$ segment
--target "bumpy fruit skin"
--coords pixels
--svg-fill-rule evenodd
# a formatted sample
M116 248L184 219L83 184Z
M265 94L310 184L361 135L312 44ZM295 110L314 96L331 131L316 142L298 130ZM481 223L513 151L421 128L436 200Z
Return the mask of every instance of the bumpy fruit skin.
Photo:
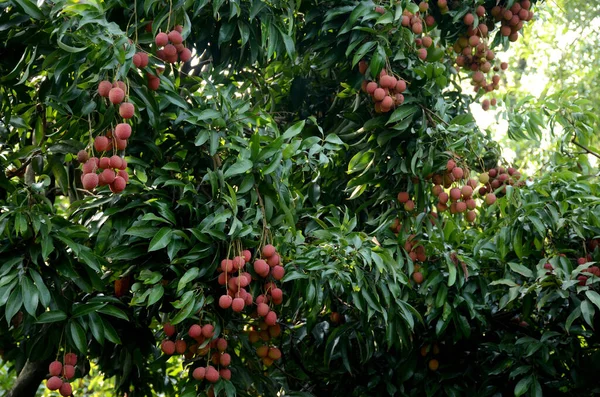
M96 188L97 187L99 183L99 179L97 174L93 173L87 173L89 174L84 174L82 177L82 184L85 190L92 190Z
M53 376L47 381L46 386L47 388L52 391L57 390L62 386L63 382L58 376Z
M261 358L267 357L267 355L269 351L269 347L267 346L261 346L256 349L257 356Z
M221 352L223 352L227 349L228 343L224 338L219 338L216 345L218 350Z
M202 328L201 326L197 324L193 324L190 328L189 327L188 334L191 338L197 338L201 336L202 334Z
M271 274L275 280L281 280L285 274L285 270L282 266L276 265L278 266L274 266L271 270Z
M232 310L235 312L239 312L243 311L244 307L245 307L245 303L244 299L240 298L234 298L232 302Z
M397 197L398 201L403 204L408 202L410 199L408 192L400 192Z
M98 94L102 97L109 97L109 93L112 88L112 83L109 82L111 81L104 80L99 83L98 90Z
M274 348L270 348L268 352L268 357L273 360L277 360L281 358L281 352L278 348L272 347Z
M180 44L183 42L183 38L180 32L176 30L172 30L174 31L169 32L168 37L169 41L173 44Z
M110 168L118 169L121 167L122 163L122 159L121 157L117 155L112 155L109 160L109 164Z
M263 257L268 258L272 256L276 253L276 250L274 246L270 244L267 245L262 248L262 253Z
M154 76L148 76L148 88L153 91L159 90L158 89L160 85L160 80L158 77Z
M230 365L231 360L231 356L227 353L223 353L220 357L219 362L220 365L226 367Z
M85 163L89 158L89 156L86 150L80 150L77 154L77 156L78 162L83 163Z
M486 204L491 205L495 203L496 199L496 197L494 193L489 193L485 196L485 200Z
M95 150L99 152L103 152L107 150L109 146L110 142L108 138L104 136L99 136L95 138L94 142L94 146Z
M74 353L67 353L64 357L64 365L70 365L75 366L77 362L77 355Z
M202 336L204 336L206 338L212 338L214 334L214 326L210 324L207 324L202 327Z
M412 276L413 280L418 284L421 284L424 280L423 274L420 272L414 272Z
M205 378L206 368L202 367L199 367L193 370L192 377L196 380L202 380Z
M63 366L61 362L59 361L53 361L49 366L49 374L52 376L57 376L61 375Z
M75 367L72 365L65 365L63 369L63 373L65 378L68 379L72 379L75 375Z
M222 295L219 299L219 306L223 309L227 309L232 306L233 299L231 296L227 295Z
M210 366L209 365L206 369L205 378L208 382L215 383L219 380L219 373L214 367Z
M254 269L257 274L262 277L266 277L269 273L270 268L266 261L262 260L263 259L259 259L254 262Z
M124 90L118 87L117 87L110 89L109 95L109 99L111 103L115 104L119 104L123 101L125 97L125 93Z
M100 175L99 177L99 181L101 181L105 184L110 184L114 181L116 176L115 172L111 169L104 169Z
M129 102L125 102L120 105L119 109L119 113L124 119L128 119L132 118L135 112L135 108L133 104ZM126 138L119 138L122 139L128 139Z
M60 395L64 397L67 397L72 395L72 387L70 383L66 382L64 382L61 386L59 390Z
M162 47L168 44L169 39L167 34L163 32L159 33L158 33L155 38L155 42L157 46Z
M169 356L174 354L175 352L175 343L171 341L167 340L164 340L161 344L161 350L162 350L164 354L169 355Z
M163 326L163 331L164 331L166 336L169 337L173 336L175 334L176 330L174 326L169 323L165 323Z
M180 52L179 57L182 62L188 62L191 60L192 54L191 50L187 49L189 48L185 48Z
M115 135L117 139L124 140L128 139L131 135L132 130L130 125L126 123L120 123L116 126L115 131Z
M264 317L268 314L270 310L269 306L265 303L259 303L257 307L257 312L260 317Z
M187 349L187 345L185 341L183 340L179 340L175 342L175 349L178 354L184 354Z

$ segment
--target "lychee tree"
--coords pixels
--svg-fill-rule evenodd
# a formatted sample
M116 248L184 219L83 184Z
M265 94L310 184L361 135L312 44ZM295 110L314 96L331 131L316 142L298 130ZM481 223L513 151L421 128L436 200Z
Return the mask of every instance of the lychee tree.
M595 308L600 309L597 266L598 203L595 182L571 159L527 184L520 171L500 161L500 149L487 132L479 130L468 108L474 100L491 107L506 65L497 58L495 49L518 39L521 28L533 18L533 2L430 2L314 1L308 2L216 1L72 2L36 3L26 0L2 3L0 38L4 45L0 59L0 187L0 349L17 376L8 396L34 396L41 384L55 394L76 395L93 362L106 377L115 377L116 395L294 395L486 395L596 392L590 370L598 359ZM578 134L590 133L577 124Z

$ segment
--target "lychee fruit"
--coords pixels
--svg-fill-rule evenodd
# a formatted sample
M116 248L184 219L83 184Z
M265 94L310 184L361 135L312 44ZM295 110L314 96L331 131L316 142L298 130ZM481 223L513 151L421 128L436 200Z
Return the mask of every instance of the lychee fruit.
M230 307L231 307L233 299L231 296L227 295L222 295L219 299L219 306L223 309L227 309Z
M68 379L72 379L75 375L75 367L72 365L65 365L63 369L63 373L65 378L68 380Z
M175 342L175 349L178 354L184 354L187 349L187 345L185 341L183 340L179 340Z
M109 82L111 81L104 80L99 83L98 88L98 94L102 97L109 97L109 92L111 91L112 87L112 83Z
M176 331L175 327L169 323L165 323L163 326L163 330L168 338L174 335Z
M175 352L175 343L169 340L163 340L161 344L161 349L165 355L173 355Z
M96 188L98 186L99 182L99 178L97 174L93 173L87 173L82 176L82 184L85 190L92 190Z
M219 380L219 373L214 367L210 366L206 367L205 378L208 382L215 383Z
M126 180L120 176L116 176L112 183L110 183L110 190L114 193L120 193L126 188L126 184L127 184Z
M210 324L207 324L202 327L202 336L204 336L206 338L212 338L214 335L214 326Z
M102 167L105 168L109 168L119 169L121 166L123 161L121 157L117 155L114 155L110 157L109 162L109 167Z
M494 193L489 193L485 196L485 200L486 204L491 205L495 203L496 199L496 197Z
M119 139L124 140L128 139L131 135L132 130L130 125L126 123L120 123L116 126L115 131L115 136Z
M57 376L53 376L47 381L46 386L48 389L53 391L55 390L59 390L63 383L63 381Z
M185 48L180 52L179 57L182 62L189 62L192 56L192 53L190 49L186 48Z
M188 334L191 338L195 338L193 339L200 337L202 334L202 328L201 326L197 324L193 324L190 328L189 327Z
M424 280L423 274L420 272L414 272L412 275L413 280L418 284L421 284Z
M129 119L133 117L135 110L135 108L133 104L129 102L121 103L121 104L119 108L119 115L125 119ZM122 139L128 139L126 138L119 138Z
M168 37L169 41L173 44L180 44L183 42L183 38L180 32L176 30L172 30L174 31L169 32Z
M373 95L373 99L374 97L375 101L381 101L385 98L386 94L385 90L382 88L378 88L374 91Z
M49 374L52 376L57 376L61 375L63 366L61 362L59 361L54 361L50 363L49 368Z
M85 150L80 150L77 154L77 159L79 163L84 163L89 159L89 155L87 151Z
M125 93L124 90L118 87L117 87L110 89L109 95L109 99L111 103L115 104L119 104L123 101L125 97Z
M169 40L169 38L167 34L163 32L159 33L158 33L155 38L155 42L158 47L162 47L167 45Z
M220 365L225 367L229 366L231 361L231 357L230 354L226 353L222 353L220 357L219 362Z
M271 347L268 351L268 357L273 360L279 360L281 357L281 352L279 349L275 347Z
M262 256L266 258L268 258L272 256L276 253L276 250L274 246L270 244L266 245L265 245L262 250Z
M95 138L94 143L94 147L96 151L101 152L108 150L110 143L110 142L108 138L104 136L99 136Z
M193 370L192 377L196 380L202 380L205 378L206 368L202 367L199 367Z
M62 382L64 383L60 386L59 391L60 395L64 397L67 397L72 395L72 388L71 384L67 382Z
M236 298L234 299L233 299L231 307L234 312L239 312L243 311L244 307L245 307L245 303L244 299L240 298Z

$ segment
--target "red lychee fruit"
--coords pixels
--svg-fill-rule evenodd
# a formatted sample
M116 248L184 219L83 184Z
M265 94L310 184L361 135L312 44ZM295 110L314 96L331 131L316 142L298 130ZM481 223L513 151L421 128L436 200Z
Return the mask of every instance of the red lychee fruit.
M100 173L99 177L99 181L101 181L105 184L111 184L114 180L116 176L114 170L110 169L105 169Z
M135 110L135 108L133 104L129 102L121 103L121 104L119 108L119 115L125 119L129 119L133 117ZM128 139L126 138L119 138L122 139Z
M77 154L77 159L79 163L84 163L89 159L89 155L86 150L80 150Z
M375 82L369 82L366 87L366 91L369 95L373 95L375 91L378 87L378 84Z
M266 258L268 258L272 256L276 253L276 250L274 246L270 244L266 245L265 245L262 250L262 256Z
M97 136L94 141L94 147L96 151L101 152L108 150L108 149L110 142L108 138L104 136Z
M232 310L235 312L239 312L243 311L244 307L245 307L245 303L244 299L240 298L234 298L232 302Z
M160 84L160 79L157 77L153 75L149 75L147 76L148 80L148 88L151 90L155 91L159 88Z
M489 193L485 196L485 200L486 204L491 205L495 203L496 199L496 197L494 193Z
M459 167L454 167L456 168L452 169L452 174L454 177L454 178L458 180L463 178L464 174L464 173L463 169Z
M158 47L162 47L167 45L169 40L169 38L167 34L163 32L159 33L158 33L155 38L155 42Z
M412 275L413 280L418 284L421 284L424 280L423 274L420 272L414 272Z
M265 323L270 326L273 326L277 324L277 316L275 312L273 311L269 311L265 317Z
M64 397L67 397L72 395L72 388L71 384L67 382L62 382L64 383L60 386L59 391L60 395Z
M465 214L465 218L468 222L473 223L476 218L476 212L474 211L468 211L466 215Z
M277 254L275 254L273 255L267 259L267 263L271 268L280 264L280 256Z
M467 185L466 185L461 188L461 191L463 198L467 199L471 197L473 193L473 189L471 186Z
M399 202L403 204L409 201L410 199L409 193L407 192L399 192L397 198Z
M98 94L102 97L109 97L109 94L112 88L112 83L109 82L111 81L104 80L99 83L98 88Z
M188 62L191 60L192 54L191 50L187 48L185 48L180 52L179 57L182 62Z
M277 300L281 299L283 295L283 291L281 289L277 288L273 288L270 292L272 297L274 301Z
M206 338L212 338L214 335L214 326L210 324L207 324L202 327L202 336L204 336Z
M165 323L163 326L163 331L164 331L166 336L169 337L173 336L175 334L176 330L174 326L169 323Z
M50 363L49 368L49 374L52 376L57 376L61 375L63 366L61 362L59 361L54 361Z
M192 377L196 380L202 380L205 378L206 368L202 367L199 367L193 370Z
M165 355L173 355L175 352L175 343L169 340L163 340L161 343L161 349Z
M169 41L173 44L180 44L183 42L183 38L180 32L176 30L172 30L174 31L169 32L168 37Z
M178 354L183 354L185 353L187 349L187 345L185 341L183 340L179 340L175 342L175 349Z
M63 383L63 381L57 376L53 376L47 381L46 386L49 390L56 391L54 390L59 390Z
M271 270L271 274L275 280L280 280L284 277L285 273L285 269L281 266L277 265L279 266L274 266Z
M231 296L226 295L222 295L219 299L219 306L223 309L227 309L230 307L231 307L233 299Z
M358 65L359 73L363 75L366 73L368 67L368 63L366 61L362 60L358 62Z
M270 310L269 306L265 303L259 303L257 307L257 312L260 317L264 317L268 314Z
M116 126L115 131L115 136L119 139L124 140L128 139L131 135L132 130L130 125L126 123L120 123Z
M114 155L110 157L109 162L109 166L110 168L119 169L121 166L123 161L121 157L117 155Z
M97 174L93 173L87 173L82 176L82 182L83 188L90 191L94 189L98 186L99 182L99 178Z
M189 327L188 334L191 338L195 338L193 339L200 337L202 334L202 328L201 326L197 324L193 324L190 328Z
M446 167L447 171L452 171L456 166L456 164L454 160L452 159L448 159Z
M251 261L252 255L250 251L249 250L245 250L243 251L242 252L242 256L244 257L244 261L247 263L249 263Z
M469 25L469 26L473 24L474 22L474 16L470 13L468 13L464 16L463 21L466 24L464 25Z
M68 380L68 379L72 379L75 375L75 367L72 365L65 365L63 369L63 373L65 378Z
M273 360L279 360L281 357L281 352L278 348L274 347L270 347L268 351L268 357Z
M103 169L107 169L110 168L110 158L108 157L101 157L99 160L99 168Z
M109 99L111 103L115 104L119 104L123 101L125 97L125 93L124 90L118 87L117 87L110 89L109 95Z
M231 357L230 354L226 353L222 353L220 357L219 362L220 365L225 367L229 366L231 361Z
M110 183L110 187L109 185L111 191L116 194L120 193L126 188L126 184L127 184L126 180L120 176L116 176L112 183Z
M376 101L381 101L385 98L386 94L385 90L382 88L377 88L373 93L373 97L375 100Z
M216 383L219 379L219 373L214 367L210 366L206 367L205 379L208 381L212 383Z
M221 368L219 371L219 373L220 377L224 379L229 380L231 379L231 370L227 368Z

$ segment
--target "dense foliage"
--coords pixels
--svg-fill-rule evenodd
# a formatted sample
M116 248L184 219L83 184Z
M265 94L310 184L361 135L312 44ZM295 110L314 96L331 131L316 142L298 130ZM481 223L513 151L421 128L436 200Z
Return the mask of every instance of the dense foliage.
M504 66L492 50L509 44L532 16L530 1L429 2L316 1L192 0L128 2L11 0L0 4L0 220L0 350L17 374L12 395L55 374L48 364L57 359L67 366L77 352L74 379L84 379L97 368L108 378L113 377L116 395L228 395L366 396L595 394L599 391L593 375L600 362L596 309L600 309L599 279L600 203L594 168L585 155L568 150L592 141L595 116L584 101L571 103L563 96L550 97L541 117L511 122L511 130L532 136L549 123L564 140L564 150L546 173L526 178L500 159L499 145L478 128L468 108L475 100L490 108ZM112 93L97 90L102 80L119 85L136 112L126 116ZM159 51L158 34L178 28L184 41L172 61L167 54L179 39L170 34ZM94 386L75 380L73 394L93 394ZM96 188L106 172L127 182L124 190L106 180ZM116 125L130 124L132 135L122 139ZM86 169L92 155L106 160ZM184 61L184 47L191 50L191 62ZM270 266L262 273L262 257ZM146 67L139 54L149 55Z

